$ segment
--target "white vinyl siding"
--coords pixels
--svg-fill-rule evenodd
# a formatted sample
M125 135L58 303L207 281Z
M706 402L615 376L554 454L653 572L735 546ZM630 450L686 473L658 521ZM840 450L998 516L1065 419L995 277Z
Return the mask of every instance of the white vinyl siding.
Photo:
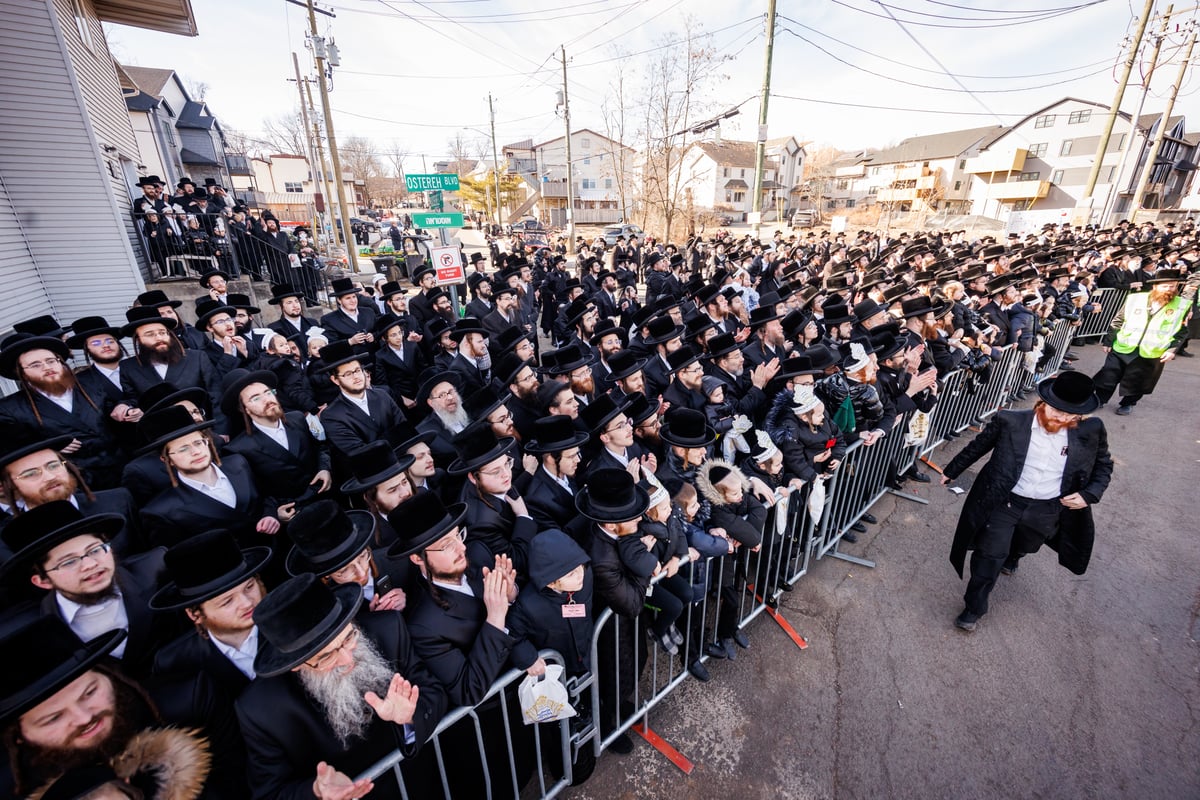
M129 193L118 156L123 155L139 164L135 141L99 22L89 15L96 54L84 47L76 24L73 0L0 0L0 73L20 78L0 83L0 170L13 211L21 220L28 245L27 255L41 284L31 291L48 297L52 311L63 324L86 314L100 314L118 323L135 295L144 288L129 235L133 233ZM0 331L15 321L47 310L36 302L0 319ZM78 91L72 80L73 61L79 71ZM118 148L114 153L101 153L100 144ZM91 0L81 0L80 4L90 15ZM14 287L10 284L3 302L6 306ZM88 97L86 113L80 97Z
M2 182L0 182L0 274L5 277L5 291L0 293L0 334L7 334L11 329L13 322L52 312L49 299L41 284L30 252L21 229L21 225Z

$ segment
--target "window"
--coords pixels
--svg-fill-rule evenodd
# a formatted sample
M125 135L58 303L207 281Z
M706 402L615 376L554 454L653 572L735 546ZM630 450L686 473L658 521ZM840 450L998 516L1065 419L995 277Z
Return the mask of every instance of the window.
M734 192L733 202L738 203L744 202L745 198L745 192L741 191Z
M744 179L746 176L746 170L741 168L739 177L740 177Z
M613 189L613 180L610 178L604 178L604 189Z
M1107 176L1103 182L1106 183L1112 183L1115 177L1116 169L1117 167L1113 166L1108 168L1107 172Z
M1056 116L1052 114L1050 115L1045 115L1037 117L1035 121L1035 129L1047 128L1051 127L1055 124Z
M851 208L855 207L856 199L850 198L845 201L845 208Z
M732 191L725 191L725 203L733 203Z
M840 191L846 191L849 187L849 181L844 179L842 180L838 180L836 184L836 188Z
M285 193L303 193L303 184L299 182L285 182Z
M966 163L967 163L966 159L962 159L959 163L959 170L964 170L966 167Z
M596 179L583 178L581 184L583 189L596 189Z
M585 137L580 140L581 149L585 150L590 149L591 142L589 137Z
M87 49L94 52L94 43L88 15L85 9L83 0L74 0L73 7L74 15L76 26L82 41Z
M1071 112L1069 116L1068 124L1078 124L1087 122L1090 120L1091 110L1080 110Z
M961 180L959 181L955 181L955 183L953 189L955 191L959 191L961 188L962 182Z
M583 160L583 164L586 165L590 165L591 163L591 159L589 158L584 158Z
M1072 150L1073 144L1073 140L1068 139L1063 141L1060 148L1060 156L1070 156Z
M1063 180L1064 174L1064 170L1058 169L1060 170L1054 170L1051 175L1050 183L1057 185L1061 184Z
M1036 181L1040 179L1040 172L1035 171L1031 172L1025 172L1021 173L1019 177L1019 181Z
M872 196L876 196L878 194L879 188L878 186L871 186L868 190L868 195Z
M727 167L722 169L722 177L726 178L730 177L730 169Z
M836 201L831 199L826 201L827 209L832 210L836 209L837 205Z
M1028 152L1028 156L1034 158L1040 158L1046 154L1048 147L1048 143L1043 142L1030 145Z
M1122 133L1119 137L1115 146L1115 150L1119 151L1124 149L1126 138L1126 134Z

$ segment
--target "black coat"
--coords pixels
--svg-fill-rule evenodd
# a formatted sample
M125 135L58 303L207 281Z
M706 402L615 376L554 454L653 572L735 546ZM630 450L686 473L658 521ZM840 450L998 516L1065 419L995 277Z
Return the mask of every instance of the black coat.
M178 676L185 678L203 673L207 675L221 694L231 705L250 683L250 679L234 665L232 661L217 649L210 638L202 638L196 630L190 630L163 647L154 655L152 671L154 675Z
M352 779L397 748L410 757L429 739L448 706L444 689L415 654L407 628L399 612L380 612L358 617L357 623L401 676L419 687L418 703L411 726L416 743L406 744L403 728L374 717L362 740L344 747L294 673L255 679L236 702L237 713L246 743L247 769L254 798L310 798L318 762L325 761ZM372 798L396 798L400 795L391 770L376 780Z
M73 389L72 411L68 412L38 392L21 389L0 400L0 441L18 441L29 436L35 430L37 438L46 439L62 435L78 439L82 446L68 458L85 473L90 485L102 488L115 487L125 459L109 415L116 404L116 392L97 396L89 392L90 401L77 389Z
M169 546L209 530L226 529L233 533L242 546L263 544L263 537L255 531L258 521L265 515L275 515L276 507L272 500L263 497L257 489L250 466L241 455L230 454L223 458L220 467L235 488L237 499L235 507L230 507L182 483L163 492L142 509L143 522L150 544Z
M386 441L395 445L407 437L409 428L404 414L386 389L373 387L366 390L366 394L369 416L341 393L328 404L320 416L330 450L334 475L339 482L349 477L351 472L347 454L373 441Z
M538 531L537 523L530 517L517 517L509 503L491 495L481 497L474 483L467 481L462 489L459 499L467 505L467 514L463 523L467 531L467 555L471 565L478 569L485 567L493 569L495 555L506 555L512 558L514 568L521 575L528 575L528 543Z
M218 408L221 394L220 380L208 356L193 350L185 350L183 360L168 367L165 378L161 377L151 364L135 355L120 361L121 382L126 400L134 403L143 392L165 380L179 389L198 388L206 390L212 399L214 408Z
M453 445L453 435L442 423L435 413L431 413L416 426L416 430L420 433L434 433L435 437L429 445L437 467L443 469L447 469L457 457L457 453Z
M302 315L300 319L300 328L298 332L296 327L282 317L279 319L267 325L268 328L286 337L290 337L300 333L306 333L310 328L319 326L318 321L312 318Z
M375 353L373 376L373 386L388 389L394 401L400 406L403 402L403 398L415 399L419 388L419 377L428 364L425 357L415 342L406 341L403 346L403 360L388 346L382 346Z
M697 391L685 388L676 378L662 391L662 401L670 403L671 409L686 408L703 412L706 402L705 396ZM727 401L733 399L726 397Z
M462 379L463 387L459 395L464 398L482 388L490 379L490 375L485 375L475 364L460 353L451 360L449 369Z
M540 530L555 529L566 530L568 525L579 517L574 504L574 494L566 490L548 474L540 465L533 475L523 495L527 508ZM570 486L575 487L575 479L568 479Z
M371 305L360 300L356 321L349 317L340 307L323 315L320 320L320 324L330 341L346 340L361 332L371 333L375 326L378 316L375 310ZM369 351L369 345L356 345L356 352L365 352Z
M265 434L253 427L250 433L243 432L232 439L225 448L225 452L242 456L248 463L259 491L283 504L305 493L317 471L329 469L329 456L313 437L303 414L293 411L286 414L284 422L288 443L286 450Z
M988 452L994 453L980 472L970 490L956 529L950 560L961 577L967 551L973 549L977 537L985 528L995 508L1006 501L1020 477L1029 448L1034 411L999 411L988 424L944 469L945 476L956 478L972 464ZM1113 464L1107 445L1107 435L1103 422L1096 418L1086 418L1068 433L1068 453L1061 484L1061 496L1079 493L1090 504L1082 509L1074 510L1063 507L1060 513L1058 533L1046 542L1059 553L1059 563L1076 574L1083 574L1087 568L1094 540L1094 525L1091 506L1100 500L1111 479Z
M439 587L434 589L444 608L434 598L427 583L411 596L404 613L415 653L445 688L451 703L455 705L474 705L482 701L494 681L504 672L514 640L507 633L487 623L482 579L468 574L468 582L475 597Z
M574 603L585 605L589 613L579 617L565 617L562 612L569 596L546 587L539 588L532 583L526 585L509 611L507 622L511 634L517 641L513 648L511 657L513 666L519 669L526 669L534 663L541 649L552 649L562 655L567 676L575 676L587 672L591 662L591 642L594 630L591 609L593 594L593 575L591 569L585 569L583 587L569 597Z
M596 614L605 607L611 607L615 613L629 619L636 618L642 611L650 579L641 577L628 570L621 561L617 539L609 535L597 525L593 523L589 552L596 590L595 607Z

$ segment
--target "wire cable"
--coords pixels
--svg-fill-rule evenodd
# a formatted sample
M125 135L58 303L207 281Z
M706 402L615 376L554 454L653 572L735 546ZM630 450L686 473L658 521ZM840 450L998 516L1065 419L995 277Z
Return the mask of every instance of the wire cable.
M909 24L927 27L961 30L978 29L1003 28L1043 21L1074 12L1074 10L1058 12L1034 19L1011 21L998 21L994 23L975 25L952 25L943 23L925 22L910 20L904 20ZM835 4L862 14L882 19L895 19L895 17L878 13L852 5L842 0L829 0ZM1095 0L1091 5L1108 0ZM1089 6L1081 6L1085 8Z

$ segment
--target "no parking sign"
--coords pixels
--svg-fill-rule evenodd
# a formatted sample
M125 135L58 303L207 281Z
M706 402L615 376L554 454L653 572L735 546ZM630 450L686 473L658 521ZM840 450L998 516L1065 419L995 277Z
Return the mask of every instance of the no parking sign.
M458 284L464 281L465 277L464 267L459 248L455 246L430 247L431 258L436 271L436 279L438 285Z

